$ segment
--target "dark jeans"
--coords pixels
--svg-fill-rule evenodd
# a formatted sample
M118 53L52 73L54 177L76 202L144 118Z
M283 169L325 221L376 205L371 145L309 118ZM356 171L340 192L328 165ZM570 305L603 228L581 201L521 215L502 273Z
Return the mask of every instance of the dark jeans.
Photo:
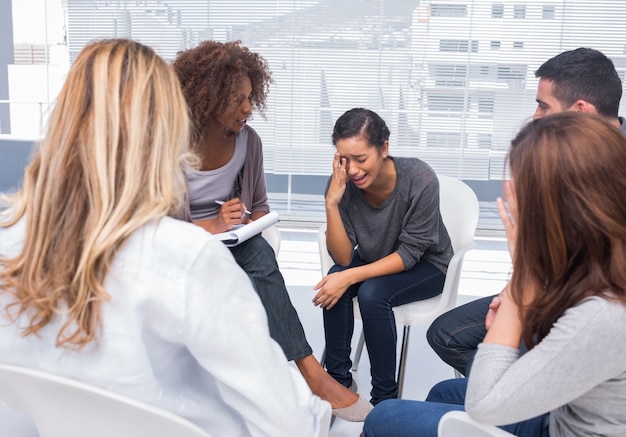
M258 235L238 245L230 248L232 254L237 263L248 275L267 313L270 335L282 348L288 360L293 360L305 357L312 354L312 350L306 339L304 331L296 311L291 302L282 275L279 270L274 251L262 236Z
M331 310L323 310L326 347L326 366L329 374L344 386L349 387L352 381L350 352L354 325L354 318L352 298L358 295L359 306L363 323L364 336L370 361L372 381L371 401L374 405L386 399L396 398L398 389L395 375L396 371L396 348L397 336L395 318L391 307L433 297L442 293L445 274L427 261L421 261L410 270L396 274L376 277L350 287ZM347 267L336 265L330 269L329 274L364 264L355 252L353 262Z
M464 410L464 402L467 383L466 377L441 382L432 388L425 402L405 400L388 400L379 404L370 412L365 421L363 431L365 437L437 437L437 427L442 416L449 411L458 410ZM547 427L548 413L541 416L514 424L499 427L519 437L549 437L549 431Z
M483 297L453 309L439 316L431 325L427 331L427 339L431 347L442 360L464 375L467 375L478 346L483 340L486 334L485 318L492 300L495 296Z

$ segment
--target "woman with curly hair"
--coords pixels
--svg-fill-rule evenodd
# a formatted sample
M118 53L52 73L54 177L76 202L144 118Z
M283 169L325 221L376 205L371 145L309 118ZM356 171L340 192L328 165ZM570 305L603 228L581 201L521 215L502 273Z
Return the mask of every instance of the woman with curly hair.
M246 123L254 109L263 114L272 74L265 60L259 55L242 46L239 41L223 43L214 41L205 41L196 47L179 53L173 63L189 107L193 123L192 148L202 161L199 169L187 169L188 191L184 207L176 213L176 217L193 223L212 233L224 232L239 224L258 219L269 212L263 164L262 145L259 135ZM270 334L282 348L288 360L294 361L313 392L331 403L335 415L348 421L362 421L371 409L371 404L330 377L313 355L294 307L291 303L273 251L265 239L258 235L230 249L236 261L248 275L267 312ZM221 206L216 202L228 199Z
M314 397L296 370L287 364L281 351L269 335L265 313L249 281L222 243L197 227L166 216L179 205L186 188L183 168L189 154L189 117L180 84L170 65L147 46L124 39L99 41L87 45L76 58L49 118L48 130L25 174L22 190L9 200L9 208L0 212L0 361L11 364L60 374L152 403L189 419L214 436L267 436L304 435L313 437L322 433L318 397ZM17 416L4 414L0 429ZM271 390L264 390L262 381L272 382ZM247 327L237 318L244 313ZM220 274L207 275L209 269Z

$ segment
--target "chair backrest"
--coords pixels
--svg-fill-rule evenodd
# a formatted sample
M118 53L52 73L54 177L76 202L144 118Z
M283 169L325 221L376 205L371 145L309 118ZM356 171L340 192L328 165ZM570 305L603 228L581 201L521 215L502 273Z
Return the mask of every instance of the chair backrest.
M449 176L442 175L438 175L440 187L440 210L444 223L452 241L455 252L465 248L474 246L474 236L479 217L479 202L473 190L466 184L460 180Z
M479 217L479 203L476 195L470 187L460 180L444 175L438 175L440 187L440 210L444 224L450 237L454 251L454 255L449 264L441 300L434 311L440 314L454 307L456 303L464 255L475 246L474 237Z
M277 258L278 256L281 244L281 235L280 231L277 226L273 225L267 228L263 231L261 235L266 239L274 251Z
M170 412L143 402L81 382L42 371L24 368L0 363L0 398L13 408L29 415L37 427L40 437L135 437L139 436L162 437L210 437L210 435L192 423Z
M462 411L452 411L445 414L440 420L438 427L438 437L512 437L513 435L497 427L481 424L475 421L468 416L466 412Z

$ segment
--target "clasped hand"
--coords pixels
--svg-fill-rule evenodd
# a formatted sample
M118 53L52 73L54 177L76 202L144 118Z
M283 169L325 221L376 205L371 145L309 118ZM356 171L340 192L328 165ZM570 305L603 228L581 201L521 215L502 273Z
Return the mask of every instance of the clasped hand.
M314 305L328 310L332 308L352 284L348 278L348 271L342 271L326 275L314 288L317 292L312 301Z

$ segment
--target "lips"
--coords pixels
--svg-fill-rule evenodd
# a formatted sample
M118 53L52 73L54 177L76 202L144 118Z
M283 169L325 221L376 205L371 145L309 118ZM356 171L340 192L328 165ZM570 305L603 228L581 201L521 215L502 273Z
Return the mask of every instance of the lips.
M367 178L367 174L364 175L359 177L356 177L352 178L353 183L355 183L355 185L361 185L365 182Z

